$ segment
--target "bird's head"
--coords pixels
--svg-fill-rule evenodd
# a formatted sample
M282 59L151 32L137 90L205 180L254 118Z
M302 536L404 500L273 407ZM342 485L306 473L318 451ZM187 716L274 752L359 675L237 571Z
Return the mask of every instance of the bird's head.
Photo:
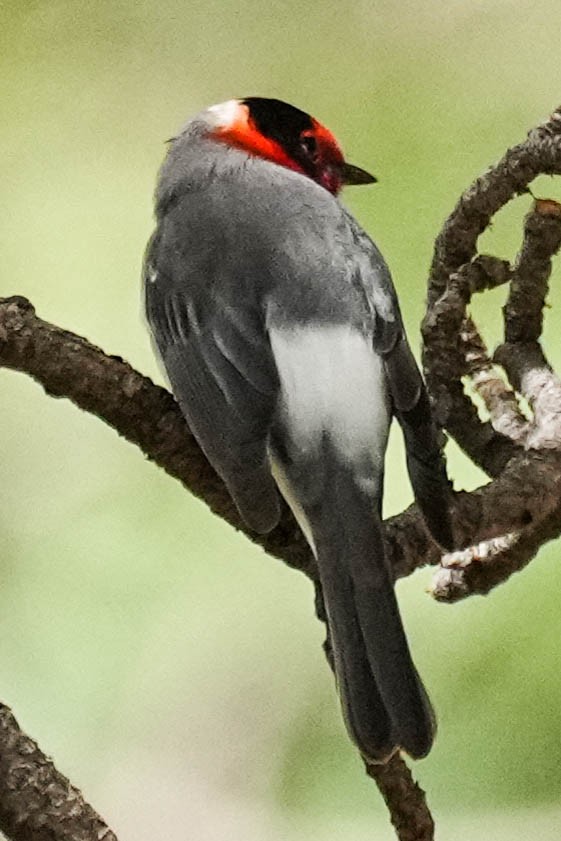
M244 99L235 99L210 107L201 115L208 127L208 134L214 139L293 170L309 177L332 193L337 194L344 185L373 184L377 179L362 169L346 162L341 149L331 132L311 116L291 105L275 99L249 97Z

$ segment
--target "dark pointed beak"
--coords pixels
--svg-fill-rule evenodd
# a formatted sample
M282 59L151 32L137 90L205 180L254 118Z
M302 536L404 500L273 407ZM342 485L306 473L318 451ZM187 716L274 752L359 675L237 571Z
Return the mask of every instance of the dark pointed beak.
M378 179L364 170L351 164L345 163L342 169L342 179L344 185L363 185L376 183Z

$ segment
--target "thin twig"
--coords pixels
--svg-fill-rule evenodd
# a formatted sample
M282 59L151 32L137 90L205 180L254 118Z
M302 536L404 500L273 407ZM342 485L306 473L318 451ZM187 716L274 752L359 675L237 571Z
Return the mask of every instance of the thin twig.
M471 262L476 253L476 246L479 236L488 226L493 216L515 196L525 193L529 184L540 174L561 174L561 109L560 105L544 123L531 130L524 142L508 150L501 160L480 177L463 193L451 215L447 219L435 243L434 255L430 271L428 300L429 310L443 293L450 277L465 264Z
M530 341L529 343L505 343L495 352L495 357L508 372L511 382L528 400L533 412L533 421L526 442L526 447L534 449L559 449L561 445L561 382L550 366L539 343Z
M490 373L491 365L482 339L474 323L467 315L467 308L473 293L496 287L510 279L510 267L508 263L483 254L457 270L449 279L448 285L439 299L428 309L422 325L422 333L425 346L424 362L436 420L458 443L476 464L492 476L498 476L511 459L523 453L517 435L525 420L519 411L515 401L509 405L509 414L502 425L497 421L495 405L499 401L506 407L505 390ZM462 377L478 375L484 396L489 402L493 423L480 420L475 405L465 392ZM482 383L482 371L492 382Z
M500 374L497 366L490 358L484 342L471 317L464 318L460 339L465 358L467 373L475 391L482 399L489 413L491 425L495 431L518 445L525 445L531 426L522 411L515 393Z
M561 246L561 205L554 200L536 200L525 220L523 244L512 275L508 300L504 308L505 343L522 343L537 342L541 336L543 325L543 311L548 291L548 283L552 268L551 261Z
M390 812L391 820L400 841L433 841L435 828L432 816L427 806L425 793L413 779L410 770L400 756L394 755L385 765L366 765L366 772L376 783Z
M501 363L515 386L527 399L533 412L533 418L526 446L534 448L557 448L561 446L561 383L551 368L539 343L543 325L543 310L547 296L552 257L556 254L561 246L561 205L551 200L537 200L525 220L523 245L516 264L507 302L504 308L505 342L496 350L495 359Z

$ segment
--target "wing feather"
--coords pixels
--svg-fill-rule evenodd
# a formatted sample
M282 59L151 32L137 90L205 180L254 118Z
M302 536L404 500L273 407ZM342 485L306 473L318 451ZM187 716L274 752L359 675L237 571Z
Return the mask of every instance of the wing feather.
M167 281L169 272L165 252L158 248L159 242L154 240L147 254L145 272L146 310L170 384L192 431L206 455L228 487L244 520L259 533L269 532L278 522L280 511L278 494L270 470L267 449L269 430L276 402L277 375L266 333L259 328L257 315L250 308L234 311L209 297L198 302L197 311L184 287Z
M399 306L389 271L378 249L352 217L347 216L356 246L364 256L358 263L361 279L373 318L373 344L384 360L387 384L393 407L404 436L408 471L415 496L431 534L438 543L446 548L453 548L453 540L450 516L451 488L448 478L439 433L433 419L428 395L421 374L406 337Z

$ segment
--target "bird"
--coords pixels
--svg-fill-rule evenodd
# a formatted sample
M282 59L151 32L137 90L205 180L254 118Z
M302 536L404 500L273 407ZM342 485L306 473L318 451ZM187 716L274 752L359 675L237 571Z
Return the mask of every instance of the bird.
M315 557L326 616L337 688L347 732L367 763L386 763L398 750L420 759L431 750L436 728L433 708L413 662L394 591L394 576L385 552L382 528L384 461L390 424L394 415L402 427L410 482L430 533L441 547L451 548L450 487L440 439L421 374L408 343L393 282L380 250L338 198L343 186L372 184L378 179L346 161L335 135L308 113L277 99L252 96L212 105L191 118L171 141L159 173L155 196L156 226L147 246L143 266L145 312L154 347L190 430L229 492L245 524L257 533L266 534L277 526L285 498Z

